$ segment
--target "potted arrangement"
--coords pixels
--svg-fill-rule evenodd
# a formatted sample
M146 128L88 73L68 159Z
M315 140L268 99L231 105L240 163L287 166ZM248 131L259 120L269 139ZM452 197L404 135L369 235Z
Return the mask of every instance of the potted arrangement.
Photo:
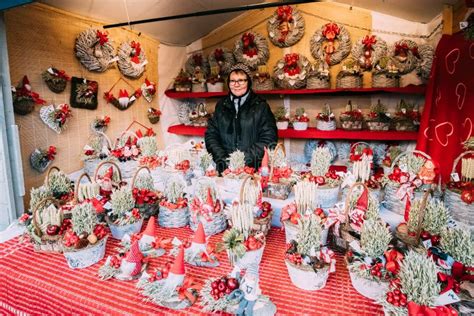
M117 138L113 146L111 151L111 155L118 161L117 163L122 173L123 178L127 179L132 178L136 171L139 166L139 162L142 152L139 141L140 138L145 137L152 137L156 135L152 129L147 129L144 135L139 129L136 133L127 129Z
M326 103L324 108L322 112L318 113L316 117L316 127L318 130L329 131L336 130L336 119L334 114L331 110L329 104Z
M342 128L346 130L362 130L363 124L363 115L360 109L359 110L355 104L354 107L349 99L347 106L346 104L346 107L345 112L341 112L339 119L341 123Z
M204 176L209 177L215 177L217 176L217 172L213 158L211 154L207 152L203 152L199 157L199 160L198 167L194 169L195 178L196 177Z
M388 250L389 244L392 238L391 234L385 223L380 220L374 220L370 219L365 221L362 227L360 245L351 244L352 251L349 251L346 256L347 264L353 287L361 294L366 297L375 300L381 296L388 288L388 284L387 280L398 272L399 265L403 255L394 249Z
M439 200L431 199L427 203L423 216L421 227L421 231L420 238L425 248L430 248L430 246L438 246L441 239L441 235L446 228L448 227L448 223L451 219L451 214L450 210L446 207L445 203Z
M257 67L257 71L253 74L252 81L252 89L256 91L263 91L272 90L274 89L274 85L273 80L270 74L266 65L260 65Z
M21 115L26 115L33 112L35 104L41 105L47 103L39 97L38 93L32 91L32 89L26 74L16 88L12 86L12 95L14 110L15 113Z
M394 118L395 130L400 131L417 131L419 127L420 121L420 112L416 109L414 104L409 104L402 100L397 106L397 111Z
M143 214L144 218L146 219L154 215L158 212L160 195L155 191L153 178L152 178L150 170L146 167L140 167L135 174L133 179L131 183L132 193L135 200L135 207L139 209L141 214ZM147 173L139 173L143 170L147 171Z
M228 168L224 170L223 174L224 182L224 190L231 192L238 192L242 185L244 178L249 175L253 175L255 171L254 168L249 167L245 165L245 154L237 149L236 151L230 154L228 160Z
M326 248L321 248L321 223L319 218L313 213L308 216L300 219L298 225L298 234L295 240L289 242L285 255L285 261L291 281L297 287L301 289L313 291L322 289L325 285L330 272L335 272L335 254L330 250Z
M160 117L162 113L161 111L152 107L150 107L147 112L147 116L151 124L155 124L159 122L160 118Z
M265 147L265 152L259 172L262 177L264 192L263 190L264 196L276 199L285 200L287 199L291 191L293 185L298 177L288 165L287 159L285 155L284 145L282 143L278 143L273 150L267 150Z
M212 66L211 69L211 73L209 77L206 82L208 92L223 92L224 90L224 79L222 75L220 74L218 66Z
M357 61L352 58L349 58L343 63L342 70L338 73L336 81L336 88L362 88L362 73L359 65Z
M288 129L289 121L290 121L288 112L283 106L277 108L274 114L278 130L284 130Z
M108 232L104 225L99 224L94 206L90 202L86 202L76 205L72 210L71 226L66 232L63 237L64 255L70 268L85 268L98 262L104 257Z
M56 93L60 93L64 91L66 87L67 83L70 79L70 77L66 74L64 70L59 70L53 67L50 67L42 73L42 77L48 87L52 92Z
M157 140L154 134L149 136L140 137L137 143L140 149L141 153L139 160L140 167L141 166L147 167L152 175L155 176L155 172L157 168L163 164L163 162L158 155L158 151Z
M292 121L293 128L296 130L301 131L307 130L308 126L310 120L307 115L304 108L298 108Z
M167 182L163 194L163 198L160 203L160 208L158 218L159 224L161 227L172 228L176 228L183 227L189 224L189 220L190 214L188 206L188 201L185 195L184 188L185 190L185 184L183 179L179 177L175 177L171 176Z
M125 234L130 234L139 232L143 223L143 219L139 209L135 207L135 199L133 195L132 189L124 186L112 192L110 201L111 209L106 211L106 220L111 230L112 237L121 240Z
M375 65L372 71L372 87L376 88L377 87L385 88L386 87L399 87L399 81L400 75L399 70L396 65L392 58L383 55Z
M174 88L176 92L191 92L192 84L192 80L190 75L182 69L181 69L178 75L174 80Z
M49 192L49 197L56 199L63 205L69 202L73 199L74 195L74 182L72 182L70 178L57 167L53 165L47 172L43 186L45 190Z
M40 110L40 117L43 122L54 131L58 134L62 133L66 129L68 120L72 117L72 112L68 104L60 104L56 106L53 104L46 106L42 106Z
M47 150L39 148L38 150L38 148L33 151L30 156L30 164L32 168L41 173L45 171L54 159L56 154L57 154L56 147L54 146L49 146Z
M386 111L386 107L380 103L380 100L378 100L377 104L372 106L369 113L365 119L368 129L372 131L388 131L390 127L391 123L391 118L387 115Z
M102 162L107 161L110 157L110 151L112 146L108 137L104 133L100 132L90 136L87 144L83 148L81 158L84 163L84 172L92 178L98 165Z
M308 90L309 89L330 89L330 79L329 66L323 62L318 59L310 68L306 86Z

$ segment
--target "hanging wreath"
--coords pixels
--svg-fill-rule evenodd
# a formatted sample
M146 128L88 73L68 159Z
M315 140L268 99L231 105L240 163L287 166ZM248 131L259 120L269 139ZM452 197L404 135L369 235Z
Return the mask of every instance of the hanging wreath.
M256 69L258 65L265 65L269 58L269 49L267 40L263 36L258 33L250 31L242 34L241 38L236 41L234 48L234 55L237 62L243 63L253 69Z
M279 60L274 68L273 76L275 81L277 85L284 89L298 89L303 88L306 84L306 79L310 70L311 66L310 62L305 56L295 53L286 54L283 59Z
M56 106L52 104L47 106L42 106L40 110L40 117L45 124L58 134L59 134L66 129L68 120L72 117L72 113L70 108L68 104L60 104Z
M34 105L37 104L39 105L47 103L40 98L38 93L32 91L32 89L27 76L25 75L20 83L15 87L11 87L12 92L13 106L15 113L21 115L26 115L34 111Z
M208 57L209 63L211 67L215 67L215 66L219 67L219 73L220 75L225 76L230 72L230 68L235 64L235 60L234 56L230 50L226 48L222 47L220 47L211 52Z
M391 50L390 56L394 57L395 66L397 67L401 75L409 73L414 70L418 63L418 58L420 58L417 45L414 41L403 39L396 42L393 46Z
M134 103L141 95L141 88L133 89L134 88L129 82L122 78L119 78L114 84L108 91L104 93L104 99L109 103L115 106L119 110L123 111L127 109L134 104ZM132 88L134 92L130 94L126 89L120 89L118 98L113 95L112 91L119 81L123 81Z
M200 73L204 75L204 79L205 77L206 79L209 74L210 69L209 68L209 64L207 58L204 57L203 53L199 52L201 53L196 53L191 55L187 60L185 64L185 70L194 77L196 73Z
M55 68L51 67L50 67L42 73L42 77L48 87L51 91L56 93L60 93L65 90L67 82L68 81L70 80L70 77L66 74L64 70L59 70Z
M427 44L423 45L421 45L418 51L420 59L416 68L417 74L424 80L428 80L430 75L432 65L434 56L434 51L433 47Z
M113 62L118 59L114 56L114 49L110 42L107 32L102 32L96 29L88 29L79 34L80 35L76 38L75 47L75 52L76 56L84 67L90 71L104 72L110 67L112 66Z
M267 26L270 41L276 46L281 47L288 47L295 44L303 37L305 28L305 20L297 9L287 5L279 7L268 21Z
M328 23L319 30L315 32L310 41L310 47L311 53L314 58L323 60L330 66L340 63L345 58L349 55L351 48L350 34L344 26L340 26L335 23Z
M148 103L151 103L154 95L155 95L156 91L156 85L155 83L150 81L147 79L145 79L145 81L141 86L141 93L145 99Z
M117 64L121 73L128 77L137 78L141 76L145 70L145 66L148 62L145 55L144 51L141 47L139 42L131 41L133 42L124 42L119 46L118 51L118 60Z
M372 35L366 35L365 37L361 38L355 42L352 51L352 58L356 59L362 69L366 70L370 70L379 60L382 56L386 56L387 52L387 46L386 42L379 37Z

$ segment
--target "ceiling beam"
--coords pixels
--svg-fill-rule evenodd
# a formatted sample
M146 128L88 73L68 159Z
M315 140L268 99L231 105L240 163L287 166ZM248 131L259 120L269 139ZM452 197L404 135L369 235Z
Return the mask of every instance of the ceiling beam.
M104 25L104 29L133 25L172 20L187 18L219 14L253 10L275 7L283 5L293 5L306 3L313 2L319 2L319 0L300 0L298 1L291 1L273 2L261 4L246 5L244 6L228 8L209 10L183 14L163 17L140 20Z

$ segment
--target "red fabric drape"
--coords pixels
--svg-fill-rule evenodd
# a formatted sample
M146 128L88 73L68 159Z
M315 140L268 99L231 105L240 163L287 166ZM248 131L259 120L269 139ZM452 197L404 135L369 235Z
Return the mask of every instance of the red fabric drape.
M452 35L443 35L437 47L426 95L424 111L417 143L417 149L427 152L436 161L440 164L440 171L444 182L448 181L454 159L462 152L462 143L472 135L474 130L474 42L465 40L462 33Z

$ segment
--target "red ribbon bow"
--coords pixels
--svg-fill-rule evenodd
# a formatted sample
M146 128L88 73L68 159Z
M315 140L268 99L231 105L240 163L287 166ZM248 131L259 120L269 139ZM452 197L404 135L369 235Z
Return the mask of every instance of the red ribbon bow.
M453 308L445 306L431 307L416 304L415 302L409 302L407 307L409 316L441 316L458 315L456 311Z
M385 266L386 270L390 272L395 275L399 272L400 264L404 257L403 254L394 249L392 249L388 251L383 252L386 259L386 264Z
M195 66L202 66L203 60L203 58L201 54L194 54L192 57Z
M131 61L137 64L140 63L139 56L141 52L141 50L140 43L138 42L132 41L131 44L132 49L136 50L134 52L132 51L131 57L132 55Z
M335 37L340 34L340 29L337 24L333 23L330 23L326 24L322 33L329 41L334 41Z
M49 146L47 153L47 159L50 161L54 160L56 153L57 153L56 148L55 146Z
M192 304L196 301L196 297L188 290L195 290L199 291L201 287L202 286L198 286L195 282L193 278L186 278L182 285L177 287L176 290L180 300L188 299Z
M244 54L248 56L248 57L252 57L256 55L257 55L257 49L255 46L255 38L253 34L249 33L244 33L242 36L243 50Z
M365 49L370 50L371 50L373 45L377 43L377 41L375 35L369 36L370 35L366 35L362 41L362 42L364 45Z
M223 49L219 48L215 49L214 54L214 58L215 56L216 61L224 61L224 53Z
M278 20L287 22L291 22L293 19L292 14L293 10L291 6L285 5L286 6L282 6L278 7L277 12Z
M106 43L107 43L109 39L108 38L108 33L106 32L102 32L98 30L97 29L96 36L99 40L99 44L102 46Z

